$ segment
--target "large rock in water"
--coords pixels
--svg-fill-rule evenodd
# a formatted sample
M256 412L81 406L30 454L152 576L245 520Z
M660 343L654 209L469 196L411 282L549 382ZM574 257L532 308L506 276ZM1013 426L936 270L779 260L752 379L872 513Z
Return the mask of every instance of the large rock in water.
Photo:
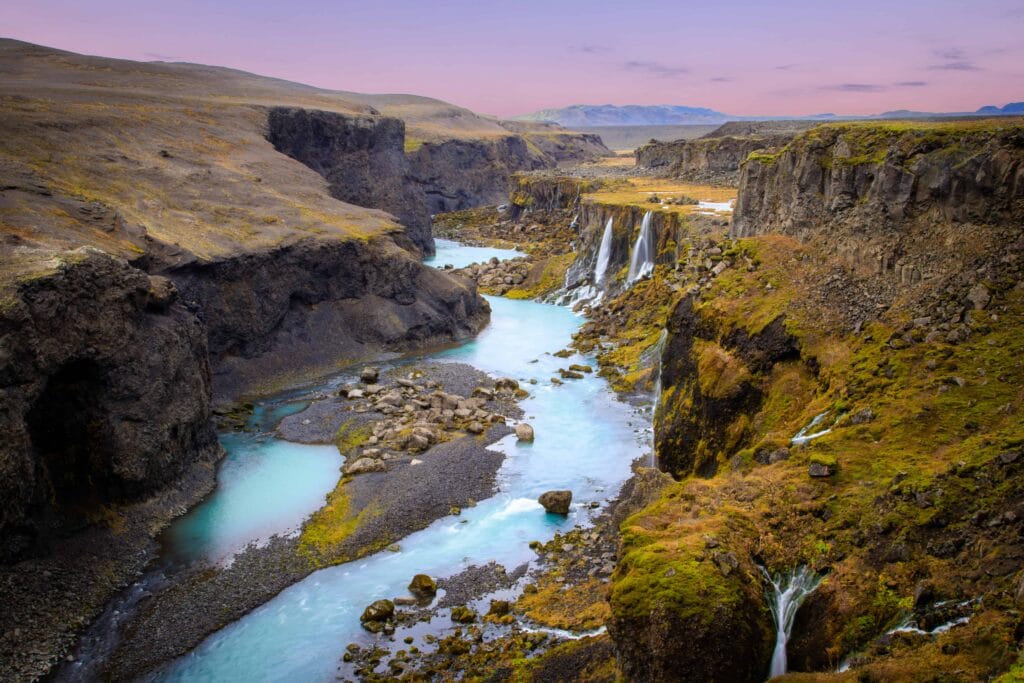
M518 441L530 442L534 442L534 429L529 423L520 423L515 426L515 431Z
M395 607L392 600L382 599L374 602L367 606L361 616L360 621L365 624L375 622L384 622L390 619L394 616Z
M425 574L416 574L408 586L408 590L414 595L421 597L431 597L435 595L437 591L437 585L433 578Z
M568 515L573 495L570 490L554 490L543 493L538 499L538 502L544 507L547 512L557 514Z

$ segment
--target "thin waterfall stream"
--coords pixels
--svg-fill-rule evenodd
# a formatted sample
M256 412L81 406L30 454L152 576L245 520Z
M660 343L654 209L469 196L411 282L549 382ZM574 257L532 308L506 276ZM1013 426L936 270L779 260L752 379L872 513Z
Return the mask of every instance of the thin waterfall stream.
M763 567L759 567L771 589L768 593L769 601L777 633L775 646L771 661L769 679L787 673L787 643L791 633L797 611L808 595L815 591L824 577L804 565L791 572L784 572L772 575Z
M607 276L607 271L610 263L612 242L613 238L613 218L609 216L604 230L600 244L594 271L594 285L599 288L602 286Z
M630 285L652 273L654 269L656 253L656 236L653 228L652 211L647 211L643 217L640 230L632 251L630 264L627 279L627 285Z

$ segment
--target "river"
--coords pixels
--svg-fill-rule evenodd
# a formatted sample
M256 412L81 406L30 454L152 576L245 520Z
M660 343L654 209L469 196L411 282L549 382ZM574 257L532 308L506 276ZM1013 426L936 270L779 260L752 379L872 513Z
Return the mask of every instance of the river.
M495 561L511 569L536 557L528 543L548 540L557 532L589 524L630 475L631 465L649 446L649 417L617 398L597 373L557 386L550 379L570 363L594 363L590 357L557 358L551 354L566 347L583 320L566 308L544 303L488 297L492 310L491 324L471 341L423 358L465 362L493 375L513 377L531 392L521 405L537 434L534 444L517 443L513 434L491 447L507 455L498 475L498 494L457 516L445 517L402 540L399 552L384 551L358 561L317 571L238 621L211 635L194 651L151 676L150 681L221 681L330 680L337 674L344 648L350 642L368 643L375 639L360 627L359 616L369 602L405 594L408 582L417 572L445 578L469 566ZM252 422L254 433L221 435L228 455L219 472L217 492L174 525L168 535L167 553L187 560L224 561L247 543L296 530L337 482L341 460L334 447L306 446L283 442L273 436L273 426L285 415L305 407L309 390L268 400L258 406ZM463 246L438 239L438 254L428 263L460 267L476 261L517 256L520 252ZM573 510L567 518L546 514L536 501L539 494L554 487L573 490ZM324 382L327 390L352 377L341 374Z

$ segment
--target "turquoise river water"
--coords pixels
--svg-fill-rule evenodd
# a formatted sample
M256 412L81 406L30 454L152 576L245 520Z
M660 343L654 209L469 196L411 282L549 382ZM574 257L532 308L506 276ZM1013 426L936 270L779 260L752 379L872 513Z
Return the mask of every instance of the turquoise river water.
M581 355L562 360L550 354L566 347L583 320L566 308L536 302L489 298L493 316L490 325L471 341L425 358L466 362L494 376L509 376L525 382L536 378L537 385L523 384L532 394L521 405L537 434L534 444L519 444L511 435L492 447L507 455L498 475L498 494L455 516L445 517L400 541L400 552L385 551L355 562L317 571L241 619L209 637L190 654L170 664L151 679L165 681L317 681L335 678L346 643L370 641L357 618L371 601L401 595L416 572L445 578L469 566L495 561L511 569L536 557L527 544L589 522L600 510L589 508L593 501L604 507L630 475L631 465L647 448L648 417L616 398L604 380L594 375L556 387L551 381L559 368L575 362L594 363ZM336 484L342 459L334 448L286 443L273 437L273 425L286 414L305 408L309 391L276 398L260 406L254 416L256 434L223 434L222 442L228 454L220 470L217 492L174 525L168 536L169 553L192 560L230 561L231 555L248 543L296 530ZM518 251L470 248L438 239L438 253L431 264L462 266L494 256L510 258ZM536 500L539 494L554 487L573 490L573 511L567 518L546 514ZM325 390L351 378L344 376L325 381Z

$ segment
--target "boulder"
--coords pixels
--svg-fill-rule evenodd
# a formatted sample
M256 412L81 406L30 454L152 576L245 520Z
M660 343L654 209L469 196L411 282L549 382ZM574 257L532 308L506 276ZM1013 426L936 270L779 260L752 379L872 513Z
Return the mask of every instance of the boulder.
M485 426L478 421L473 421L466 427L467 431L473 434L482 434L485 430Z
M408 590L414 595L421 597L432 597L436 594L437 588L436 582L429 576L425 574L416 574L408 586Z
M457 606L452 609L451 614L451 621L458 623L471 623L477 620L477 614L471 609L465 606Z
M364 624L368 622L383 622L389 620L394 616L395 606L392 600L382 599L374 602L367 606L361 616L360 621Z
M511 604L509 601L501 600L492 600L489 607L488 616L502 617L509 614L511 611Z
M346 468L346 473L352 475L356 475L369 472L382 472L387 469L383 461L366 457L360 457Z
M523 422L516 425L515 430L518 441L530 442L534 442L534 429L530 424Z
M837 467L837 463L834 457L820 454L811 455L808 471L809 476L813 478L825 478L830 477L835 474Z
M991 295L986 285L979 282L971 288L967 296L968 301L972 304L975 310L982 310L987 307L991 299Z
M495 383L495 391L514 391L520 387L516 380L509 378L500 378Z
M554 490L545 492L538 498L538 502L544 507L547 512L556 514L567 515L569 510L572 499L572 492L568 490Z
M376 384L379 378L380 370L378 367L372 367L368 366L363 368L360 374L360 379L363 383L370 384Z

